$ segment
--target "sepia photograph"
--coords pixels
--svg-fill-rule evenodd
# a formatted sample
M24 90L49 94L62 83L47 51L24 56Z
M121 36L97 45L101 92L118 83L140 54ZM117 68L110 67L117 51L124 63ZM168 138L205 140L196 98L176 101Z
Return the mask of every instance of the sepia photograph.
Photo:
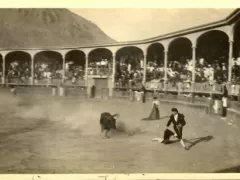
M0 8L0 174L101 174L164 173L240 173L240 20L240 9L236 8Z

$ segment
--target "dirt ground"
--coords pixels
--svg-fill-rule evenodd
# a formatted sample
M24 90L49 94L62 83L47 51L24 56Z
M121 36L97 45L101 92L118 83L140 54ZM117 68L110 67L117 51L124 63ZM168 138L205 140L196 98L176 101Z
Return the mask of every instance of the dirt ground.
M188 107L182 105L168 104L161 103L160 107L160 111L162 119L158 121L141 121L141 119L147 117L150 112L151 106L151 101L144 104L137 102L131 102L127 100L94 101L72 100L52 100L48 98L36 101L28 97L14 98L9 95L1 95L0 110L0 173L141 173L189 173L220 172L223 170L234 167L239 167L240 163L240 139L239 122L233 122L229 119L225 121L221 120L219 116L205 114L204 110ZM172 107L177 107L186 117L187 124L184 130L184 137L188 142L185 143L191 148L188 151L184 150L179 142L177 142L167 145L152 141L152 138L162 136L169 115ZM117 125L125 132L118 132L112 133L110 139L102 139L100 136L100 130L99 121L100 113L105 111L120 114Z

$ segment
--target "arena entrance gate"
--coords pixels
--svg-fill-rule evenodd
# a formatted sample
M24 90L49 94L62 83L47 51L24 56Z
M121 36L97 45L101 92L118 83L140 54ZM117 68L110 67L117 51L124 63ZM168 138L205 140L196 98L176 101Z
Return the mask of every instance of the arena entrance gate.
M95 92L95 97L98 98L107 98L109 96L108 87L108 78L94 78Z

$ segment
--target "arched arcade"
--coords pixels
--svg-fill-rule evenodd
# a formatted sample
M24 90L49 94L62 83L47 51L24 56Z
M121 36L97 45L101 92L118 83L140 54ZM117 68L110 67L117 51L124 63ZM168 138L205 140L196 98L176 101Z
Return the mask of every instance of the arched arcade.
M35 54L34 59L34 84L46 85L58 85L62 83L63 81L63 58L62 54L56 51L42 51Z
M115 80L116 84L114 84L118 87L125 87L123 88L132 87L137 87L141 86L143 79L144 62L143 57L143 52L140 48L133 46L128 46L126 47L120 48L116 53L116 63Z
M176 87L177 83L179 82L183 82L187 83L186 86L187 89L190 89L192 80L193 61L192 59L193 57L192 44L191 40L185 37L178 37L180 38L173 39L170 43L168 47L167 71L167 73L168 89Z
M197 40L197 48L196 55L197 53L196 68L196 82L210 82L208 81L219 83L227 82L228 80L228 76L229 54L229 40L228 36L225 32L217 30L212 30L202 34Z
M88 56L88 75L93 76L108 76L112 75L113 57L112 59L113 55L112 53L109 49L105 48L98 48L91 51Z
M147 57L146 78L146 83L150 82L154 82L159 83L160 81L163 82L164 78L164 47L162 44L158 43L152 43L147 49Z
M30 84L32 78L31 69L31 56L29 53L21 51L12 51L14 52L9 52L5 57L5 83L8 84Z
M84 52L79 50L72 50L68 52L67 52L65 56L65 71L64 84L67 85L79 85L84 86L85 84L85 76L86 60L86 56Z
M238 21L237 21L233 29L233 42L229 42L232 43L233 43L233 58L231 64L232 74L230 75L232 75L231 79L234 84L239 84L240 82L240 36L239 32L240 30L240 20Z

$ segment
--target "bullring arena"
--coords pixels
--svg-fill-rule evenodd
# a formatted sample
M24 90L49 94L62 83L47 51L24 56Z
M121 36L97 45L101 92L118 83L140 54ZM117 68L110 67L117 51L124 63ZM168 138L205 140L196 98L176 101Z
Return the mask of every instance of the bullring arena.
M239 120L240 110L240 85L240 40L237 33L239 26L240 12L238 8L227 17L220 21L140 41L121 43L96 45L80 47L12 49L1 49L1 75L2 81L0 91L1 100L0 105L0 113L1 117L0 126L0 173L136 173L140 172L155 173L167 173L240 172L240 142L238 136L240 136L240 124ZM186 116L187 125L184 129L184 138L190 150L185 151L177 141L167 145L151 141L155 137L162 137L173 106ZM107 112L120 114L117 124L118 131L111 132L109 139L101 139L99 120L101 112ZM140 121L147 116L151 110L152 96L157 96L160 101L160 111L161 119L156 121ZM227 83L229 104L227 118L220 119L222 85ZM146 103L136 99L137 92L141 90L142 83L146 88Z

